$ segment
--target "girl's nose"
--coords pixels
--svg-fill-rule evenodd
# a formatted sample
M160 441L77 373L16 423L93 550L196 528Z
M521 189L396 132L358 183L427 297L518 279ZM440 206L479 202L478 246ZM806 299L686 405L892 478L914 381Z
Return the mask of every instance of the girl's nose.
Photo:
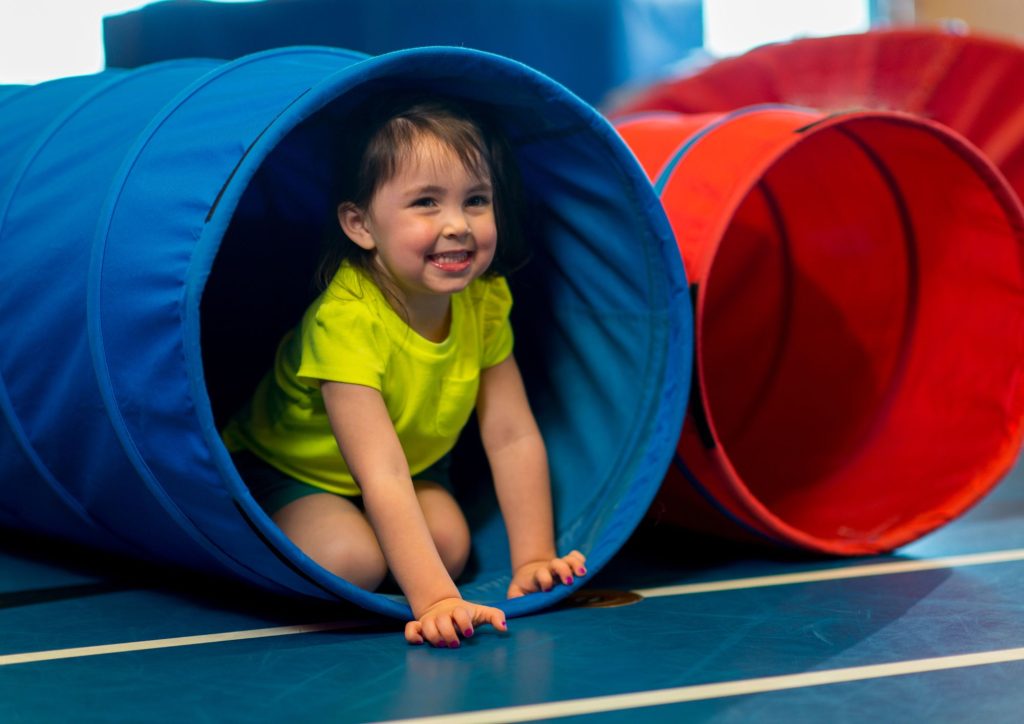
M456 238L460 238L469 235L472 231L470 224L464 215L460 213L452 213L447 220L442 233L446 236Z

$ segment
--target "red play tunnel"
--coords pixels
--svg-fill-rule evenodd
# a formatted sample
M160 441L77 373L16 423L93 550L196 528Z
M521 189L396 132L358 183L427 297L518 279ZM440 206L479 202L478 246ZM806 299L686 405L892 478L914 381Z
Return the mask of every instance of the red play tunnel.
M1024 49L1020 43L982 35L953 33L939 29L915 28L880 30L850 35L804 39L762 46L740 56L724 59L699 71L660 82L640 91L616 112L620 113L644 110L668 110L686 113L726 112L760 103L786 103L831 112L855 109L902 110L943 123L974 143L997 165L1020 196L1024 196Z
M957 516L988 491L1015 460L1021 440L1024 411L1024 219L1019 201L997 170L968 141L938 124L895 111L827 115L796 108L762 105L727 114L692 116L663 112L621 117L616 125L654 182L673 226L695 296L696 378L676 460L651 514L689 528L746 535L821 552L850 555L887 551L915 539Z

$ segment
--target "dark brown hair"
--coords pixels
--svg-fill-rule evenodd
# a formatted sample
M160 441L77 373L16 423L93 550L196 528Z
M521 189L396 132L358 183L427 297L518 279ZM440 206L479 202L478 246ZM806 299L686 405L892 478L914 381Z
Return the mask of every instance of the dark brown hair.
M388 91L366 102L349 116L338 156L338 180L335 193L336 203L349 202L366 212L376 191L394 176L402 162L414 155L416 144L426 136L436 140L454 152L469 172L490 180L494 193L494 207L498 241L495 258L485 275L507 275L527 261L527 250L522 225L522 190L517 164L508 141L488 110L454 99L419 93L398 94ZM326 250L317 273L320 289L326 288L342 263L346 261L363 270L381 286L373 260L374 251L363 249L347 238L336 222L331 229Z

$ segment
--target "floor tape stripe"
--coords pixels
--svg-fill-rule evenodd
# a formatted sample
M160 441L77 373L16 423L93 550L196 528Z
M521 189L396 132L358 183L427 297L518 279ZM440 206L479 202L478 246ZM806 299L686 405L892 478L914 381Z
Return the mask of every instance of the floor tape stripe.
M341 630L354 627L352 622L333 622L325 623L287 626L170 638L153 640L42 651L17 654L0 655L0 666L111 654L244 640L309 633Z
M633 591L646 598L686 595L834 580L915 572L920 571L1009 562L1024 561L1024 549L1008 550L925 559L828 568L794 573L763 576L641 589Z
M822 569L790 574L784 574L643 589L634 591L646 598L704 593L881 575L1024 560L1024 549L1010 550L927 559ZM119 653L215 643L326 631L342 630L353 627L353 622L330 622L325 623L268 628L114 644L0 655L0 666Z
M1024 647L991 651L809 672L688 686L627 694L613 695L555 702L398 720L388 720L388 724L489 724L535 721L625 710L818 686L1019 661L1024 660Z

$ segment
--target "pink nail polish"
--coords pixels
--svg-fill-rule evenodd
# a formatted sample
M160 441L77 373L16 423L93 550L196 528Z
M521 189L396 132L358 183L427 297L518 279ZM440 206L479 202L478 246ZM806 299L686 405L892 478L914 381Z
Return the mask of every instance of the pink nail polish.
M567 578L565 582L565 585L572 585L574 580L571 576Z
M474 634L474 630L471 628L468 629L464 631L464 636L467 637L472 637Z

